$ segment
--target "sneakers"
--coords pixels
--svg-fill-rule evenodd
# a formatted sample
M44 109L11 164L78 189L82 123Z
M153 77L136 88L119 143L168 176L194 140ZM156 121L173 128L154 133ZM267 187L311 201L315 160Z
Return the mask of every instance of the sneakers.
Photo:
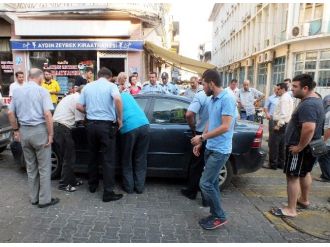
M76 180L74 187L75 186L79 186L83 185L83 181L81 180Z
M59 186L58 189L61 190L68 192L72 192L76 191L76 188L72 186L70 184L66 186Z
M222 220L218 218L216 218L212 216L207 216L209 217L200 220L199 223L202 228L208 230L212 230L218 228L223 225L229 222L226 220Z
M190 199L191 200L195 200L197 195L197 193L195 192L190 191L192 190L186 189L181 189L181 194Z

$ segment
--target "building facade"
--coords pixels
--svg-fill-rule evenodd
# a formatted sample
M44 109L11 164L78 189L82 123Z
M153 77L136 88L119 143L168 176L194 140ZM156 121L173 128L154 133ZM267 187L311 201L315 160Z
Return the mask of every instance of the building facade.
M13 73L17 71L27 71L31 68L51 69L53 76L60 82L63 94L72 86L76 76L80 75L85 67L92 67L95 73L100 68L104 66L110 68L115 76L120 72L132 73L138 71L141 80L145 80L149 71L159 71L161 66L153 57L144 52L144 41L147 40L165 48L171 48L171 28L172 18L168 15L169 9L169 4L137 3L79 3L15 3L11 4L1 4L0 23L0 54L2 69L0 75L0 81L3 86L2 93L8 96L8 88L13 79Z
M273 86L287 78L292 78L299 73L309 73L317 83L317 90L323 95L330 93L330 3L259 3L247 4L243 3L223 4L214 4L209 20L213 22L212 63L218 66L225 85L233 78L237 78L241 84L244 79L249 79L254 87L269 95Z

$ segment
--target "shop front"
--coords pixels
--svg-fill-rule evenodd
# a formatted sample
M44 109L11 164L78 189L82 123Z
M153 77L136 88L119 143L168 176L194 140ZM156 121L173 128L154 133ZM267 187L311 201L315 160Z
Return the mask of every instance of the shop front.
M142 61L143 41L137 40L77 40L11 40L11 47L14 59L19 57L23 62L15 67L15 71L18 70L27 71L31 68L50 69L54 77L60 84L62 94L67 93L70 87L72 87L77 76L81 75L86 67L90 67L94 69L95 76L101 67L108 67L116 77L120 72L125 72L128 74L141 71Z

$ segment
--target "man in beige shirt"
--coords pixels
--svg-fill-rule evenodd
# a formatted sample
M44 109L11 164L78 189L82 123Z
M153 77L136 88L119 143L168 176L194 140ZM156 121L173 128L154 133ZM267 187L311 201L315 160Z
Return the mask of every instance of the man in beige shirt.
M272 138L272 144L269 150L269 155L276 157L276 162L269 165L271 169L283 168L284 164L285 152L285 130L287 125L291 118L293 111L293 100L288 92L288 88L287 84L283 82L278 84L277 85L279 99L278 103L275 108L273 116L274 128Z

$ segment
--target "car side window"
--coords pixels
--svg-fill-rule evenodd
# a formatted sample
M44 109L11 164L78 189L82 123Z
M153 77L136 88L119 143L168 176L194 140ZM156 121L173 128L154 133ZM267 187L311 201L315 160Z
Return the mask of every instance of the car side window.
M147 105L148 99L146 98L135 98L136 101L142 110L145 111L145 109Z
M154 104L154 108L152 114L152 123L163 123L167 124L174 123L180 123L178 124L186 123L185 116L185 114L189 105L190 104L177 100L176 100L165 98L161 98L159 99L155 99Z

